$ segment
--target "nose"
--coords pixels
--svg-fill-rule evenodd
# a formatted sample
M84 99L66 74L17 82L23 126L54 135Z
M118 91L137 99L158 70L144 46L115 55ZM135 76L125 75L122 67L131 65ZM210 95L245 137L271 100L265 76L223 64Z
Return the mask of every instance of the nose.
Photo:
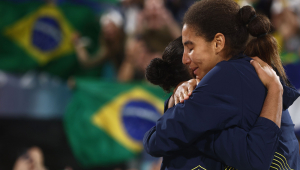
M188 65L192 62L191 61L185 49L183 55L182 59L182 63L186 65Z

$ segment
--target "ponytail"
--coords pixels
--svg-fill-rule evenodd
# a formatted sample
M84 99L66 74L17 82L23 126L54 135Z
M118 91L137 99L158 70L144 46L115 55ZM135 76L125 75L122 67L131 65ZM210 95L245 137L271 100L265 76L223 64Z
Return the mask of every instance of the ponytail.
M275 38L270 34L271 28L271 24L269 19L265 16L261 15L257 15L253 7L249 6L243 6L239 12L239 16L244 25L247 25L248 31L254 38L251 39L246 46L244 53L249 56L257 56L272 67L277 73L281 78L286 85L290 85L288 80L280 58L278 44Z

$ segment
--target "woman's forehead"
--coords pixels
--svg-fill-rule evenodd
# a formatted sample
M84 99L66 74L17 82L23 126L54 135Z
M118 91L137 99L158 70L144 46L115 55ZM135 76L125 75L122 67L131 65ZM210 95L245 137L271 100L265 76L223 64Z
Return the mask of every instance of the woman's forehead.
M194 31L193 27L190 26L186 24L184 24L182 31L182 38L183 44L185 41L189 41L193 42L193 40L196 36L196 32Z

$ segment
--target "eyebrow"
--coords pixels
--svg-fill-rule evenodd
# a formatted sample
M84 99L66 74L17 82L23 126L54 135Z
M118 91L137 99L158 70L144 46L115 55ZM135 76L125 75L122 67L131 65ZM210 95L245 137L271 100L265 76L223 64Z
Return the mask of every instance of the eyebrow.
M193 42L189 40L185 42L184 41L184 45L193 44Z

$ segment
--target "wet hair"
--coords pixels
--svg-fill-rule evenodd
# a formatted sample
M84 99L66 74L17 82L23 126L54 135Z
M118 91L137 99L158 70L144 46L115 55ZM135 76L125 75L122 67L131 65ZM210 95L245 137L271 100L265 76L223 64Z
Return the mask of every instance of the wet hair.
M271 23L267 17L256 13L255 9L250 6L245 6L241 8L237 3L232 0L203 0L196 2L189 8L184 17L183 23L188 25L195 30L196 35L203 37L208 42L212 41L217 33L222 33L225 37L225 49L228 55L234 56L242 52L249 56L257 56L270 65L277 73L281 77L285 83L289 85L288 80L280 59L277 41L272 35L268 34L271 30ZM254 37L248 42L249 38L249 34Z
M182 42L182 37L179 37L173 41L168 44L163 53L162 58L157 58L153 59L147 67L146 70L146 77L148 81L155 85L158 85L163 88L166 92L170 92L172 88L174 88L181 82L186 81L192 78L187 66L182 63L182 58L184 50L184 48Z

